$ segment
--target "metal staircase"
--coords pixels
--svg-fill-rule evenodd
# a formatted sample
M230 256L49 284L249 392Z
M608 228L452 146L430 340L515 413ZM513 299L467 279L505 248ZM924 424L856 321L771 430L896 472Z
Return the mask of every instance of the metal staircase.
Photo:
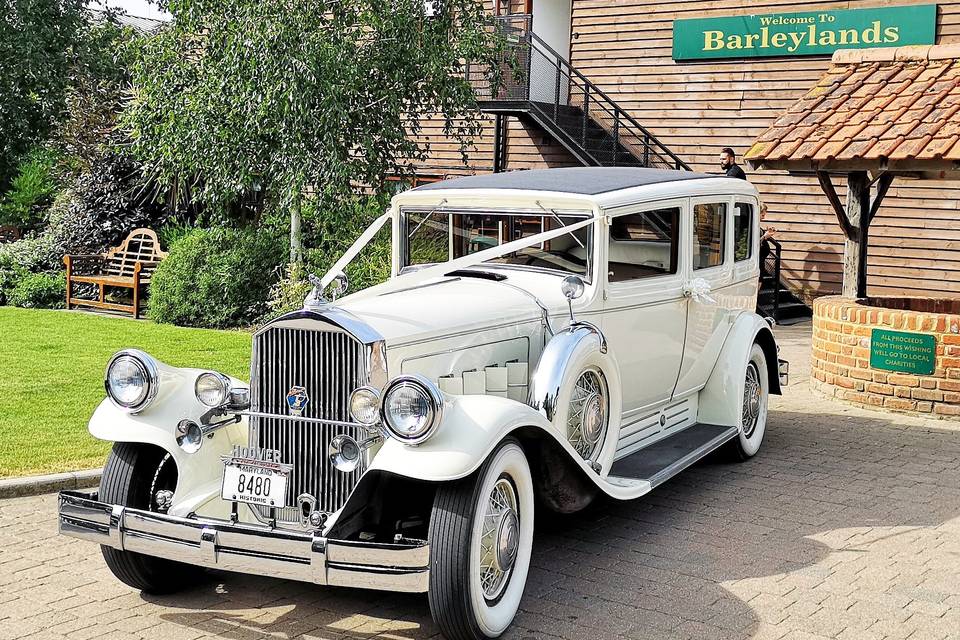
M507 55L496 74L491 74L489 67L467 66L467 76L475 90L481 111L501 116L512 116L532 122L552 136L585 166L631 166L690 170L689 166L685 163L599 88L531 30L531 15L511 15L498 17L495 21L496 28L508 44ZM503 127L498 118L497 133L502 136ZM496 82L491 82L491 75L500 76Z

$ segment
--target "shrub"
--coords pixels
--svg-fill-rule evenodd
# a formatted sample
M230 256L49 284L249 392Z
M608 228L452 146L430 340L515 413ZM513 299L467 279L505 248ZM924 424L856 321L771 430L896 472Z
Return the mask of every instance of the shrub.
M54 152L38 147L21 163L9 189L0 200L0 224L11 225L24 229L34 229L42 224L45 210L52 201L57 189L56 168L58 157Z
M60 308L64 307L65 287L65 275L61 273L28 273L21 276L8 294L8 303L14 306L29 308Z
M222 328L249 325L265 313L271 286L279 279L279 267L285 259L286 250L281 236L261 230L216 228L212 229L195 229L169 247L169 255L158 267L151 282L149 314L155 321L180 325Z
M9 295L23 276L27 275L28 272L9 256L0 253L0 305L4 305L8 304Z
M77 178L71 189L69 199L65 202L58 201L51 210L48 230L55 238L57 243L66 253L99 253L120 243L131 230L141 227L159 228L170 214L154 197L153 191L146 186L138 165L129 158L107 154Z

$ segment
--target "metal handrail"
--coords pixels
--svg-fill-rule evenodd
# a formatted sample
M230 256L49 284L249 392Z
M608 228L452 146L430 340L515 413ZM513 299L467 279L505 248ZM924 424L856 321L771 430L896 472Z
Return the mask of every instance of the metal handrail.
M648 147L647 140L676 162L678 169L691 170L689 166L667 147L625 110L621 107L607 94L581 72L570 64L567 60L534 32L528 30L527 35L532 44L536 44L545 49L557 62L549 60L558 71L562 72L562 67L566 67L568 75L572 79L573 73L582 81L585 87L585 95L593 94L601 96L607 103L606 111L615 117L615 121L619 126L620 118L624 119L643 134L646 148ZM585 114L589 111L584 109ZM529 75L527 81L529 86ZM559 82L556 87L559 89Z
M501 88L501 95L506 95L508 100L522 100L549 120L577 147L578 154L598 165L619 164L618 155L625 151L647 167L652 162L690 171L690 167L608 95L540 37L532 31L532 16L525 14L494 17L495 26L518 41L513 49L517 59L523 61L520 70L516 65L510 70L512 82ZM531 75L534 70L533 60L534 54L543 59L555 75L555 82L552 109L544 109L550 106L550 101L535 101L531 95ZM569 97L575 90L582 94L583 101L581 105L582 119L579 132L568 132L560 123L560 106L570 106ZM586 147L590 126L601 127L612 140L610 162L604 162ZM566 93L561 89L564 76L567 80ZM491 94L490 100L499 99ZM599 112L599 117L590 115ZM612 122L604 123L604 118Z
M772 277L773 297L773 305L772 316L775 320L779 320L779 303L781 287L781 264L782 246L780 242L773 238L769 238L765 241L771 245L771 250L770 255L773 259L773 273L767 277ZM763 265L765 271L767 265Z

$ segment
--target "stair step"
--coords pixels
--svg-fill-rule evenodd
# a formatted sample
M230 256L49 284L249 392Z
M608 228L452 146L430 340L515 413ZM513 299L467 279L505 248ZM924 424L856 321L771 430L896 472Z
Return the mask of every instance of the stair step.
M711 453L730 440L737 436L738 428L706 424L696 424L636 452L625 458L615 462L610 470L611 482L617 482L611 478L624 479L645 480L654 488Z

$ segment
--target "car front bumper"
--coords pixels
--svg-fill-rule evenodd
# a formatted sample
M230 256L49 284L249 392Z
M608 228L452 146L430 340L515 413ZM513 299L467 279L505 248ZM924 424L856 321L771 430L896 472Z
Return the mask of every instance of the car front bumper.
M59 494L59 530L62 534L119 549L209 568L309 582L316 584L409 592L427 592L429 576L429 547L425 541L398 543L380 543L329 539L308 533L275 529L265 526L198 518L184 518L99 502L96 493L65 491Z

